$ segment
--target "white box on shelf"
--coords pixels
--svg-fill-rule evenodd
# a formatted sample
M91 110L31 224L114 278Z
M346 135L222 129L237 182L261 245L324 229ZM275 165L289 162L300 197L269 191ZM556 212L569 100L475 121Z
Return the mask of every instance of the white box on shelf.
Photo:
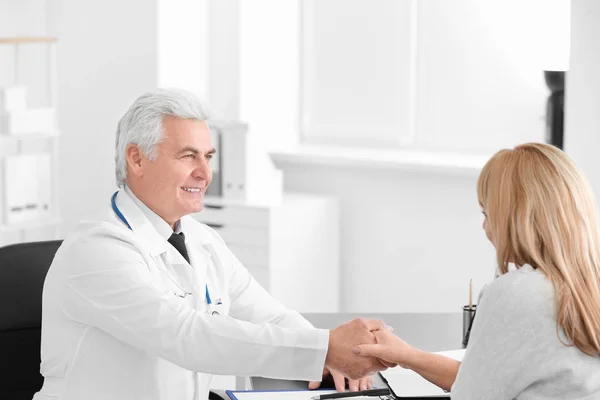
M0 112L22 111L26 109L26 100L27 92L26 87L20 86L16 86L12 87L8 87L0 88Z
M53 134L57 132L56 117L56 112L54 108L37 108L18 111L12 111L0 113L0 134L19 135L27 134L44 133Z
M50 185L50 175L51 167L49 154L39 154L37 155L25 155L6 157L4 161L4 223L9 225L49 217L51 208L50 203L51 194Z

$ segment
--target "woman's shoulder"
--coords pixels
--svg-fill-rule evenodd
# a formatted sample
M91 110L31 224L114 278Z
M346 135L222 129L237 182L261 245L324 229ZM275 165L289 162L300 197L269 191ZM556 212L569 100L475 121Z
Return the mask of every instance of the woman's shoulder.
M548 280L541 270L532 267L528 265L524 265L499 277L486 287L482 300L500 307L506 307L513 310L518 309L525 311L543 308L551 309L554 305L554 291L552 283Z

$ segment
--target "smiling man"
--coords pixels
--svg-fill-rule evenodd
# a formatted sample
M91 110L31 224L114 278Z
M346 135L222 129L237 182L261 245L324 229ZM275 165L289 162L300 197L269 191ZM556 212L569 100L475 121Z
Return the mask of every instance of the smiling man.
M127 186L139 199L143 199L144 204L163 219L175 231L176 223L182 216L201 211L205 192L212 179L212 173L209 163L215 151L211 143L210 132L206 122L192 119L183 119L168 115L163 118L163 127L165 134L156 147L156 154L147 157L138 144L131 143L127 144L125 150L125 158L128 162L129 169L128 173Z
M359 344L375 342L372 331L384 328L383 322L374 320L355 320L329 331L314 328L298 313L288 309L266 292L232 254L218 234L188 215L202 210L204 194L212 178L210 162L214 152L205 113L196 97L185 91L161 89L144 95L137 99L119 122L116 143L116 178L119 190L106 200L109 207L98 216L83 221L65 240L52 263L44 285L42 326L41 371L44 376L44 386L34 400L136 400L195 400L207 398L212 374L270 377L319 381L324 370L331 371L339 384L343 375L351 378L354 389L365 389L371 384L368 378L360 378L385 367L376 359L353 355L352 348Z

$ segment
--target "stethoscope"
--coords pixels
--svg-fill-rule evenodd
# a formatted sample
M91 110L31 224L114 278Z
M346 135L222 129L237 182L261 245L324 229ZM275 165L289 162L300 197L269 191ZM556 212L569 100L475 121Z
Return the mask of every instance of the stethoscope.
M125 217L119 209L116 204L116 198L118 191L112 195L111 200L112 209L120 220L131 230L133 230ZM211 315L219 316L220 314L214 307L208 288L208 284L205 284L205 296L207 304L212 311L206 312ZM175 293L178 297L182 298L186 298L188 295L192 295L192 292L188 292L171 277L167 274L165 274L171 282L177 286L184 293L182 294ZM221 302L217 303L221 305Z

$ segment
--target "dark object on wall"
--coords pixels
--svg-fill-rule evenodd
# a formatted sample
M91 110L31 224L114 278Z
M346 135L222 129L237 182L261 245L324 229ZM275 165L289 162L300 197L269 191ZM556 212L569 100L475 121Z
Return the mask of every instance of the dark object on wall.
M42 301L42 290L45 277L56 252L62 241L48 241L12 245L0 248L0 382L0 399L21 400L30 400L41 387L43 379L40 373L40 356Z
M565 84L565 71L544 71L545 79L547 85L551 93L547 100L546 113L546 138L547 142L561 149L564 149L564 104L565 98L564 94Z

